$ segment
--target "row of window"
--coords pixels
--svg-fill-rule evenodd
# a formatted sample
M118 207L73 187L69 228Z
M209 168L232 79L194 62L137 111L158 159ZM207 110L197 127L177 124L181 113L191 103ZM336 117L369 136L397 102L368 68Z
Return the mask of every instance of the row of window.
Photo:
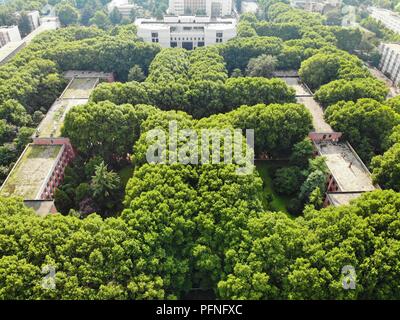
M190 41L188 40L193 41L193 40L195 41L199 40L204 41L204 37L185 37L187 38L181 37L183 38L177 37L171 37L170 40L173 41Z
M193 42L183 42L182 45L182 47L190 50L194 48ZM173 48L174 48L178 47L178 43L175 41L171 41L170 43L170 47ZM197 43L197 47L203 47L205 46L205 42L204 41L200 41L198 42Z

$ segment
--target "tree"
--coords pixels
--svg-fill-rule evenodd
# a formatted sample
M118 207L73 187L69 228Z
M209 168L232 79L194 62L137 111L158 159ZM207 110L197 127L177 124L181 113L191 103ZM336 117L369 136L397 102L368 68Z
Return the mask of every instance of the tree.
M248 63L251 58L255 58L263 54L275 56L278 56L282 50L283 44L282 40L276 37L248 37L244 38L236 38L229 41L221 45L221 54L224 58L227 64L227 68L230 73L236 67L244 71Z
M89 21L89 22L91 25L95 25L100 28L104 30L108 29L110 27L111 23L110 19L104 11L97 11L94 15Z
M302 170L298 167L286 167L277 170L275 174L274 181L273 179L274 188L279 194L288 195L296 194L299 190L304 178L303 177Z
M24 37L30 33L32 31L31 28L30 20L26 12L21 12L18 21L18 28L20 32L22 37Z
M237 68L232 71L231 76L232 78L236 78L243 77L243 75L240 69Z
M142 70L139 65L134 65L129 71L128 77L128 81L135 81L140 82L144 81L146 77L145 76Z
M245 21L241 21L238 25L237 32L237 36L240 37L253 37L257 36L257 34L255 30L249 22Z
M325 192L326 186L326 182L327 178L325 173L321 171L317 170L312 172L311 173L304 182L301 186L300 191L299 198L304 201L308 201L310 196L312 195L317 187L320 191L318 192Z
M392 189L400 193L400 143L395 143L390 149L386 151L383 155L377 156L372 159L371 166L373 169L372 173L373 181L378 184L382 187L386 189Z
M61 25L66 26L77 23L79 18L79 11L71 5L70 4L65 2L58 5L56 9L57 15L59 18Z
M250 59L250 60L247 67L246 74L251 77L264 77L268 78L272 77L273 73L275 70L278 62L277 58L270 55L260 55L259 57Z
M19 127L25 126L31 124L32 120L30 116L26 111L24 107L18 101L14 100L8 100L1 104L0 107L0 118L5 120L10 123Z
M295 144L292 149L292 153L290 157L290 161L295 165L303 168L307 166L310 160L314 153L314 147L312 141L308 137L303 140Z
M121 23L122 19L122 16L118 9L115 6L114 8L109 15L109 18L111 22L113 25L117 25Z
M95 170L95 174L92 179L91 187L93 191L93 196L96 198L105 198L109 197L111 193L119 188L120 181L118 175L114 172L108 171L107 167L103 161L99 166L97 166Z
M340 63L338 57L330 55L317 54L302 63L299 72L299 74L304 82L313 89L316 89L322 85L330 82L338 77L338 71L340 67Z
M399 115L393 109L378 102L372 99L360 99L356 102L340 102L331 106L326 110L325 115L328 123L338 132L343 132L345 139L348 139L363 160L368 163L374 155L383 153L384 148L386 141L395 125L399 125Z
M340 80L333 81L325 85L321 86L315 94L315 99L325 107L336 103L340 101L353 101L355 102L359 99L364 98L370 98L379 101L384 101L388 93L388 87L384 82L377 79L367 78L368 79Z

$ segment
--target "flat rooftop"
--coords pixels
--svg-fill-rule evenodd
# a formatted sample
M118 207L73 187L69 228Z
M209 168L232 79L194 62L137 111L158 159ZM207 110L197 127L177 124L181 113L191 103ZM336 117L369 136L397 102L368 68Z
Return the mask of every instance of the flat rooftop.
M60 145L36 145L30 144L26 148L14 167L6 180L0 190L0 195L7 197L16 196L21 197L26 200L39 200L41 192L59 158L63 152L64 146Z
M400 44L396 43L384 43L384 46L388 47L393 50L397 52L400 52Z
M322 108L315 100L312 93L303 84L298 76L279 76L280 79L284 80L287 85L294 88L297 102L304 105L308 109L312 115L313 119L313 126L316 132L325 133L329 133L334 132L331 126L325 121L324 116L324 112Z
M64 92L60 98L61 99L65 100L66 99L89 99L90 96L94 88L95 88L99 81L99 79L95 77L95 78L90 77L88 78L76 78L71 81Z
M74 107L78 105L82 105L87 103L92 92L99 80L98 78L78 78L72 80L67 87L61 96L55 101L38 127L34 137L47 138L52 137L56 138L61 136L61 130L66 114Z
M361 192L353 192L349 193L345 192L344 193L338 192L327 192L327 197L332 205L337 206L346 205L350 203L353 200L357 199L363 193Z
M113 77L113 74L104 72L92 71L73 70L69 70L69 71L64 72L64 76L66 79L81 78L97 78L103 80L107 80Z
M341 192L361 192L372 191L376 189L372 181L370 173L363 163L351 148L348 143L344 142L321 141L319 142L314 142L318 151L321 156L325 157L328 168L339 186Z

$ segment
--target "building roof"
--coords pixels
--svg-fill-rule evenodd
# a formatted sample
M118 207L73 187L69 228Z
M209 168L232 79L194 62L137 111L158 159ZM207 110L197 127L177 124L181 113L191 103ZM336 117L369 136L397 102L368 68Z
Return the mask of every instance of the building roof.
M400 53L400 44L396 43L386 43L382 44L382 45L391 49L399 53Z
M5 197L18 196L26 200L39 200L42 190L54 168L65 147L62 145L37 145L29 144L13 168L0 190L0 194Z
M206 24L219 25L236 25L236 19L232 18L221 18L219 17L215 18L203 16L165 16L163 20L158 20L154 18L144 18L136 19L135 24L143 26L146 25L174 25L178 24L182 25L187 24L201 24L208 25Z
M338 206L349 204L351 201L357 199L364 192L327 192L327 197L331 205Z
M370 173L362 161L347 142L316 141L315 144L319 154L325 158L329 170L333 176L339 187L341 192L359 192L372 191L376 189L372 181Z
M61 130L65 116L72 107L85 104L88 102L91 93L97 84L99 80L98 78L87 77L89 78L73 78L63 93L54 103L47 113L45 117L40 124L35 134L35 137L42 138L54 137L55 138L61 136Z

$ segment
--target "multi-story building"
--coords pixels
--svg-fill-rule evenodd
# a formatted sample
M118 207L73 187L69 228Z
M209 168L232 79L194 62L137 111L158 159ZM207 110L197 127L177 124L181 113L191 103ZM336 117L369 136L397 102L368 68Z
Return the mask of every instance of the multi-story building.
M147 42L159 43L164 48L173 47L184 48L190 50L195 48L224 42L236 36L236 20L232 18L218 18L189 16L165 16L162 21L157 20L152 18L148 19L137 19L135 22L138 28L137 35Z
M337 8L341 6L342 1L340 0L291 0L290 2L292 7L301 9L312 12L317 12L321 13L328 8Z
M172 15L202 15L214 17L225 16L231 16L233 8L233 4L232 0L169 0L169 4L168 13Z
M21 41L21 36L19 31L18 26L5 26L1 27L0 25L0 47L2 47L6 45L6 44L10 42L14 42Z
M107 6L108 12L111 13L116 8L124 19L130 19L132 14L132 11L138 8L134 3L132 3L128 0L112 0Z
M32 31L36 30L40 25L40 15L39 11L35 10L37 11L32 11L27 13L28 18L29 18L31 30Z
M379 67L382 72L391 79L396 86L400 81L400 44L392 43L382 43L379 48L381 55L381 59Z
M381 22L385 27L397 33L400 33L400 15L392 11L385 9L373 7L369 7L368 9L370 13L370 16L376 20Z

